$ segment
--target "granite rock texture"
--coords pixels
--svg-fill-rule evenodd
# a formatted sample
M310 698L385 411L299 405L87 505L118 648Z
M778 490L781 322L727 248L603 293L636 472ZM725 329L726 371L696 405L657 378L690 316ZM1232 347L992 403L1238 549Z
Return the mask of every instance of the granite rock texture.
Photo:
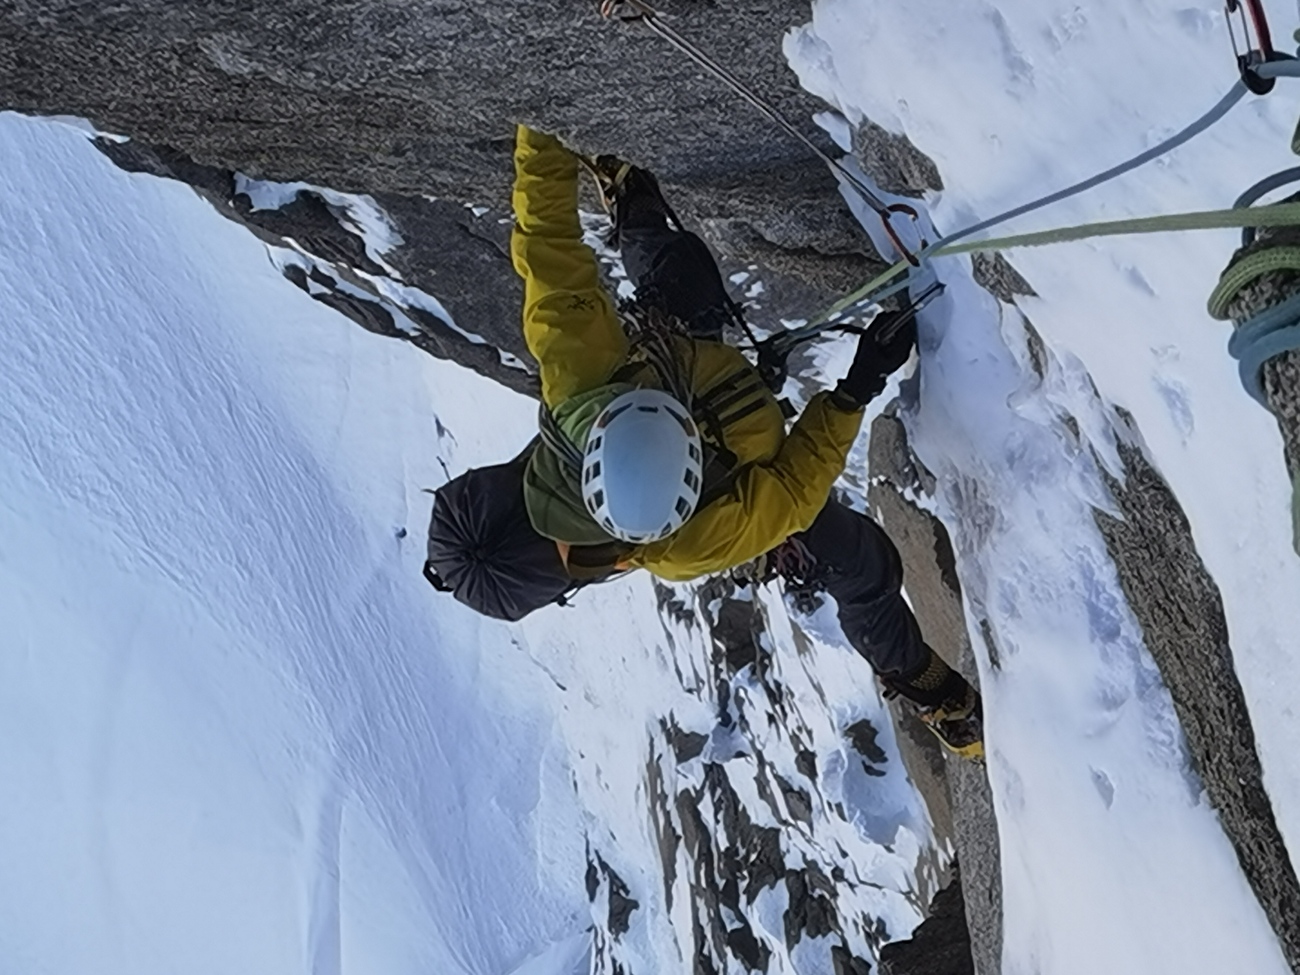
M433 0L417 3L376 0L215 0L205 3L139 0L97 5L68 0L13 0L0 8L0 107L33 114L82 116L104 130L178 152L204 166L274 181L302 180L342 191L476 204L507 213L514 123L522 121L556 133L580 150L616 153L655 170L681 214L727 256L748 265L756 248L783 258L784 274L821 297L841 292L864 280L873 251L842 202L830 174L810 153L642 25L600 18L595 0L536 0L526 4ZM808 118L823 106L800 88L781 51L783 33L809 19L807 0L665 1L661 6L676 28L719 57L827 148L834 148Z

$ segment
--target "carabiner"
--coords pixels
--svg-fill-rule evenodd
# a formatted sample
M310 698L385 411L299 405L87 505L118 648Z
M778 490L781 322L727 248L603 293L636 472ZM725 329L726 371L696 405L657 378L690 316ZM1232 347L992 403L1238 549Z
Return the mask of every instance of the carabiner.
M919 219L919 213L914 207L901 203L893 203L878 211L885 231L901 256L913 267L920 267L921 263L920 258L910 250L904 244L891 222L891 216L895 213L902 213L910 216L915 228ZM921 251L928 245L924 236L918 227L917 234Z
M1225 17L1233 50L1242 79L1250 91L1258 95L1268 94L1276 84L1276 78L1263 78L1254 69L1256 65L1278 59L1272 40L1268 21L1260 0L1226 0ZM1232 14L1237 14L1242 22L1243 42L1246 46L1244 53L1238 46L1236 32L1233 25ZM1252 23L1257 44L1252 49L1250 41Z

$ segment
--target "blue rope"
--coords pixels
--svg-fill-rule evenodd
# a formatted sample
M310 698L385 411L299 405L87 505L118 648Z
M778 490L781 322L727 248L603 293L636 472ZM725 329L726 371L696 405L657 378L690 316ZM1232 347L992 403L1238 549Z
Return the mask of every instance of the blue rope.
M1248 320L1235 330L1229 340L1228 353L1239 362L1239 373L1243 386L1249 395L1267 409L1268 405L1261 379L1262 366L1272 358L1294 350L1300 350L1300 292L1286 301L1270 308Z
M1227 114L1250 91L1243 80L1238 80L1226 95L1204 115L1170 138L1126 161L1073 185L965 228L939 240L922 251L921 258L925 257L928 253L1008 221L1076 195L1121 176L1179 147L1212 126Z
M1243 80L1239 80L1208 112L1174 135L1153 147L1126 161L1073 185L940 238L922 249L917 256L924 266L939 248L1079 194L1134 170L1182 145L1212 126L1227 114L1250 91ZM910 268L900 281L894 281L864 295L849 307L854 308L876 303L909 287L915 270ZM782 332L782 342L787 342L789 347L807 340L834 326L837 315L823 315L810 324L793 331L788 337Z

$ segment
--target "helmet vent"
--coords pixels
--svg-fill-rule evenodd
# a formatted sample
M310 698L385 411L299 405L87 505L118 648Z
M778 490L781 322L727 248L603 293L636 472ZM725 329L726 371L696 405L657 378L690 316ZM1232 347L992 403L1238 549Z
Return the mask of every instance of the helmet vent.
M595 424L596 428L601 429L608 427L610 423L620 415L633 407L633 404L629 403L624 405L618 406L611 405L598 419Z

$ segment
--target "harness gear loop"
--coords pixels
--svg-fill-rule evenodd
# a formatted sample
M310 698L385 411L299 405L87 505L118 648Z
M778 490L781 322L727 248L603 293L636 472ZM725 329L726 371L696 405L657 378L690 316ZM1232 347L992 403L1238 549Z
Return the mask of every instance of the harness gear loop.
M819 563L803 541L795 536L790 536L779 546L767 554L762 574L766 580L777 576L784 582L786 594L790 597L797 611L804 615L813 615L821 604L820 595L825 592L828 569Z

